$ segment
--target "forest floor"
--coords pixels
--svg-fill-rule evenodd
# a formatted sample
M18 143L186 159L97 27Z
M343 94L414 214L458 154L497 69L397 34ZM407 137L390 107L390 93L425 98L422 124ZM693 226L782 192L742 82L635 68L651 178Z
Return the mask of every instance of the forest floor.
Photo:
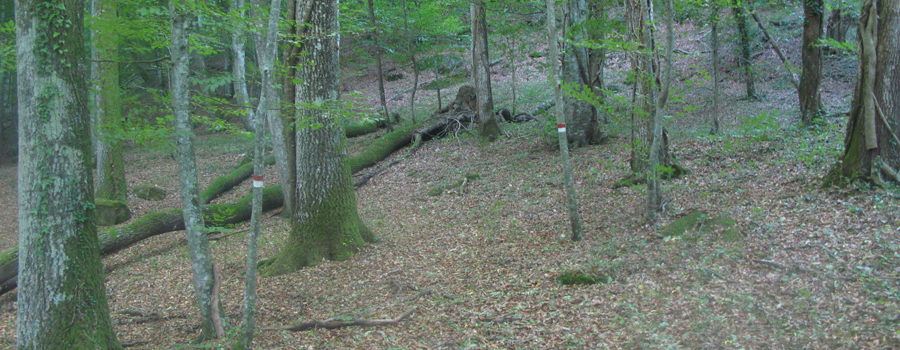
M725 42L721 136L708 136L711 82L700 78L707 66L704 30L686 27L679 31L678 77L668 125L671 151L692 174L663 183L666 202L659 227L644 221L645 187L610 188L629 171L628 119L624 111L612 112L604 131L614 136L609 143L573 150L572 160L586 239L571 243L553 122L501 125L505 137L486 145L470 133L428 142L415 154L377 176L356 192L361 216L382 240L343 262L323 262L295 273L260 280L258 324L265 328L326 319L392 319L412 308L413 314L395 325L295 332L258 331L255 344L261 349L544 349L669 348L866 349L900 347L900 197L897 190L856 186L844 189L820 189L821 179L842 150L844 125L855 78L855 59L840 55L827 57L823 98L831 115L817 128L797 128L796 95L774 53L766 46L756 47L760 102L742 100L744 92L733 57L733 44ZM190 267L183 231L156 236L104 259L111 312L119 339L137 349L183 349L197 335L198 323L193 298ZM148 212L179 206L176 164L166 152L133 148L126 154L130 185L149 184L165 188L170 195L160 203L128 198L135 219ZM218 235L211 248L223 274L222 301L227 315L229 338L203 347L228 347L236 333L242 301L245 235ZM198 165L202 186L231 170L249 147L248 139L223 133L199 136ZM726 240L719 231L694 228L678 238L659 238L661 229L696 211L734 219L741 234L738 240ZM0 249L16 245L15 166L0 167ZM549 97L538 58L519 68L521 110L529 110ZM264 218L261 259L277 254L290 226L271 212ZM0 347L15 347L15 292L0 298ZM561 286L556 277L567 271L609 275L611 283L577 286ZM343 86L371 97L371 72L356 67ZM509 69L499 64L494 72L497 105L509 105ZM612 55L608 83L622 86L621 98L627 96L624 55ZM799 61L799 34L779 43L795 64ZM229 202L250 192L246 182L215 201ZM471 173L480 177L432 197L428 191L457 183ZM358 149L377 134L349 140L351 149ZM411 78L389 84L389 91L406 89ZM135 318L133 310L156 316ZM246 224L232 228L241 233Z

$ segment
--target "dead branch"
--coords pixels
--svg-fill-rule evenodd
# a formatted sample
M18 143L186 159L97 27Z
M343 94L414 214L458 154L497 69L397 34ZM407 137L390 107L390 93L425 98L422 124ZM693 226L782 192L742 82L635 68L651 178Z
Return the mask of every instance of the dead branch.
M125 348L139 346L148 344L152 341L146 340L136 340L138 341L126 342L121 343L122 347Z
M295 332L321 328L324 329L335 329L353 326L361 326L366 327L388 325L395 324L410 316L416 309L410 309L405 312L396 318L392 319L358 320L359 319L339 320L332 319L323 321L313 321L291 326L273 327L261 328L262 331L282 330Z
M824 246L819 244L808 244L810 245L806 245L794 247L788 247L784 249L787 250L794 250L810 248L819 248L827 252L829 256L835 260L839 261L843 263L845 262L845 261L835 255L831 250Z
M791 79L791 83L795 86L795 88L799 89L799 81L791 70L790 66L784 55L768 32L765 26L759 17L757 13L753 12L752 15L753 18L757 23L765 36L770 43L772 47L783 63Z
M417 299L421 297L426 295L430 295L433 293L431 289L426 289L422 291L413 296L406 299L405 301L412 301Z
M220 269L217 264L213 264L212 269L213 270L214 282L211 298L211 314L212 322L218 338L224 337L225 333L220 314L220 307L219 296L222 282L222 278Z

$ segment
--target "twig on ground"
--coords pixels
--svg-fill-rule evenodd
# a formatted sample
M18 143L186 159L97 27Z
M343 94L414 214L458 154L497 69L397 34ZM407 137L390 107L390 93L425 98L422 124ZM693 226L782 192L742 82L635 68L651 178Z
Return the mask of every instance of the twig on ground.
M828 277L839 280L852 281L858 280L858 277L848 277L835 274L828 274L824 272L810 269L800 266L799 264L789 265L784 264L773 261L757 259L752 260L752 261L772 267L778 269L783 269L794 270L811 274L824 275L822 276Z
M431 289L426 289L422 291L413 296L406 299L405 301L410 301L418 299L418 298L423 296L432 294L433 293Z
M807 245L800 246L794 247L788 247L784 249L787 250L795 250L809 248L820 248L828 253L829 256L834 259L840 262L845 263L845 261L834 254L831 250L824 246L819 244L809 244Z
M146 340L136 340L138 341L125 342L121 343L122 347L125 348L139 346L147 344L148 344L152 341Z
M670 266L666 266L662 268L667 269L674 269L695 270L707 273L728 283L740 283L737 281L729 279L718 273L712 270L704 268L691 268L679 265L672 265Z
M361 326L365 327L387 325L395 324L410 316L416 309L410 309L394 319L386 319L364 320L353 319L345 320L331 319L323 321L313 321L291 326L272 327L262 328L261 331L283 330L295 332L318 328L329 329L335 329L353 326Z

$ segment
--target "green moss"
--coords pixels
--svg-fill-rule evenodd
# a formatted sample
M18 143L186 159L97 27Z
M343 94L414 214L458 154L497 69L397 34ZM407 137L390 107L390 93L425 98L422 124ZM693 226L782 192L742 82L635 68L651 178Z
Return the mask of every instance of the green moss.
M214 179L207 188L202 191L199 196L201 203L207 204L213 199L225 192L236 186L251 176L253 172L253 165L251 161L250 163L245 163L235 169L228 174ZM264 158L264 165L271 165L275 163L275 158L273 154Z
M411 133L422 124L409 124L405 126L385 135L371 143L365 150L358 155L349 159L350 168L353 173L374 165L378 162L386 158L395 150L407 145L411 142Z
M611 282L611 277L602 274L596 275L586 274L576 271L567 271L557 277L557 281L561 284L566 285L581 285L604 284Z
M685 235L686 233L693 232L710 240L723 240L727 242L740 241L743 237L735 219L725 216L710 216L707 214L699 211L695 211L669 224L660 232L659 236L664 237L677 237Z

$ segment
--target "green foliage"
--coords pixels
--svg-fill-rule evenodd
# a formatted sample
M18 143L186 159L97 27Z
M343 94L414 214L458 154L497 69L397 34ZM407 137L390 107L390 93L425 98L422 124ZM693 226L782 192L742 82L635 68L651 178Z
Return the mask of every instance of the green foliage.
M557 277L558 282L563 285L581 285L604 284L611 282L611 278L601 274L596 276L576 271L567 271Z
M11 20L4 23L0 23L0 72L7 71L15 71L16 52L15 33L15 22Z

